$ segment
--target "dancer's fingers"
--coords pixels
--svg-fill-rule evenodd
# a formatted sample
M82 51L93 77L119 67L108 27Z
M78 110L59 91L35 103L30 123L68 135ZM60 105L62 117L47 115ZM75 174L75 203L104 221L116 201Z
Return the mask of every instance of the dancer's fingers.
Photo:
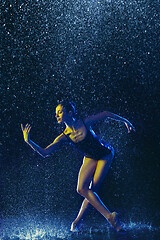
M23 132L24 129L23 124L21 124L21 128Z
M31 125L28 129L28 133L29 133L31 129Z
M27 132L30 127L30 124L27 123L26 128Z

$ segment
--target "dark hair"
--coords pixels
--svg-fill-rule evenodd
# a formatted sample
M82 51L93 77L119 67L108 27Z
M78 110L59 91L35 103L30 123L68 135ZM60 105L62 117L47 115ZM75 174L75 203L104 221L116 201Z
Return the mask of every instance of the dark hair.
M71 101L61 100L63 101L58 102L58 105L62 105L66 110L68 112L72 111L70 112L72 112L74 117L76 116L75 103L74 103Z

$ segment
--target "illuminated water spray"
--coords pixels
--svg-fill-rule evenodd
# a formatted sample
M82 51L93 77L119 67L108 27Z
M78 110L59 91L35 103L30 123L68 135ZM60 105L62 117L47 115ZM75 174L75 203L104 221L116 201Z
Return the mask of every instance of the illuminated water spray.
M19 218L9 219L2 222L2 226L1 239L4 240L14 239L19 240L29 240L44 239L42 240L50 239L54 240L59 239L67 240L72 239L78 239L78 240L82 239L82 235L72 234L68 228L68 221L62 221L63 217L59 218L59 220L54 220L54 221L50 219L46 222L34 219L34 217L29 217L28 215L27 219L23 218ZM133 235L138 236L143 233L147 232L148 235L154 236L160 229L153 227L149 224L145 224L141 222L134 222L133 223L131 219L129 223L124 224L124 226L127 231L129 235L127 240L130 240L129 236ZM104 240L103 236L107 236L107 239L114 239L116 233L107 224L103 225L101 223L101 229L96 227L92 227L88 225L86 229L83 233L83 237L96 237L100 240ZM151 237L150 239L155 239Z

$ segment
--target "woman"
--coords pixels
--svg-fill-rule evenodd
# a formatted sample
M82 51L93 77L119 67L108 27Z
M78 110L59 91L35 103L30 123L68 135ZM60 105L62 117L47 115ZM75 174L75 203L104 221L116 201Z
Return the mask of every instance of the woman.
M107 220L117 231L123 231L122 227L118 219L118 216L116 212L110 212L109 210L100 199L96 192L97 192L99 187L101 183L108 171L114 156L114 149L110 146L100 141L91 128L96 122L110 118L124 123L128 130L128 134L131 130L135 130L132 124L128 120L110 112L106 111L100 113L89 117L84 120L76 118L76 115L74 105L70 102L60 102L56 108L56 116L58 124L64 123L66 127L65 129L50 145L43 149L32 141L30 138L30 133L31 127L28 123L24 128L22 124L21 125L25 142L41 155L45 157L50 155L60 148L62 144L69 141L74 146L84 154L83 164L82 165L79 172L77 188L77 192L84 197L84 200L78 214L76 218L73 222L71 226L71 231L78 231L77 226L84 215L88 207L89 203L95 207Z

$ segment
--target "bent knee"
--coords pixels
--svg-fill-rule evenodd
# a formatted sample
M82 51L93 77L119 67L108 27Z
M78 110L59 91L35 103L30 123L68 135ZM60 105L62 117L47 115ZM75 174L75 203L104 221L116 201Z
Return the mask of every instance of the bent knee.
M83 196L85 196L88 190L89 189L83 188L78 186L77 189L77 193Z
M77 189L77 193L81 195L82 195L84 190L82 190L84 189L78 186Z

